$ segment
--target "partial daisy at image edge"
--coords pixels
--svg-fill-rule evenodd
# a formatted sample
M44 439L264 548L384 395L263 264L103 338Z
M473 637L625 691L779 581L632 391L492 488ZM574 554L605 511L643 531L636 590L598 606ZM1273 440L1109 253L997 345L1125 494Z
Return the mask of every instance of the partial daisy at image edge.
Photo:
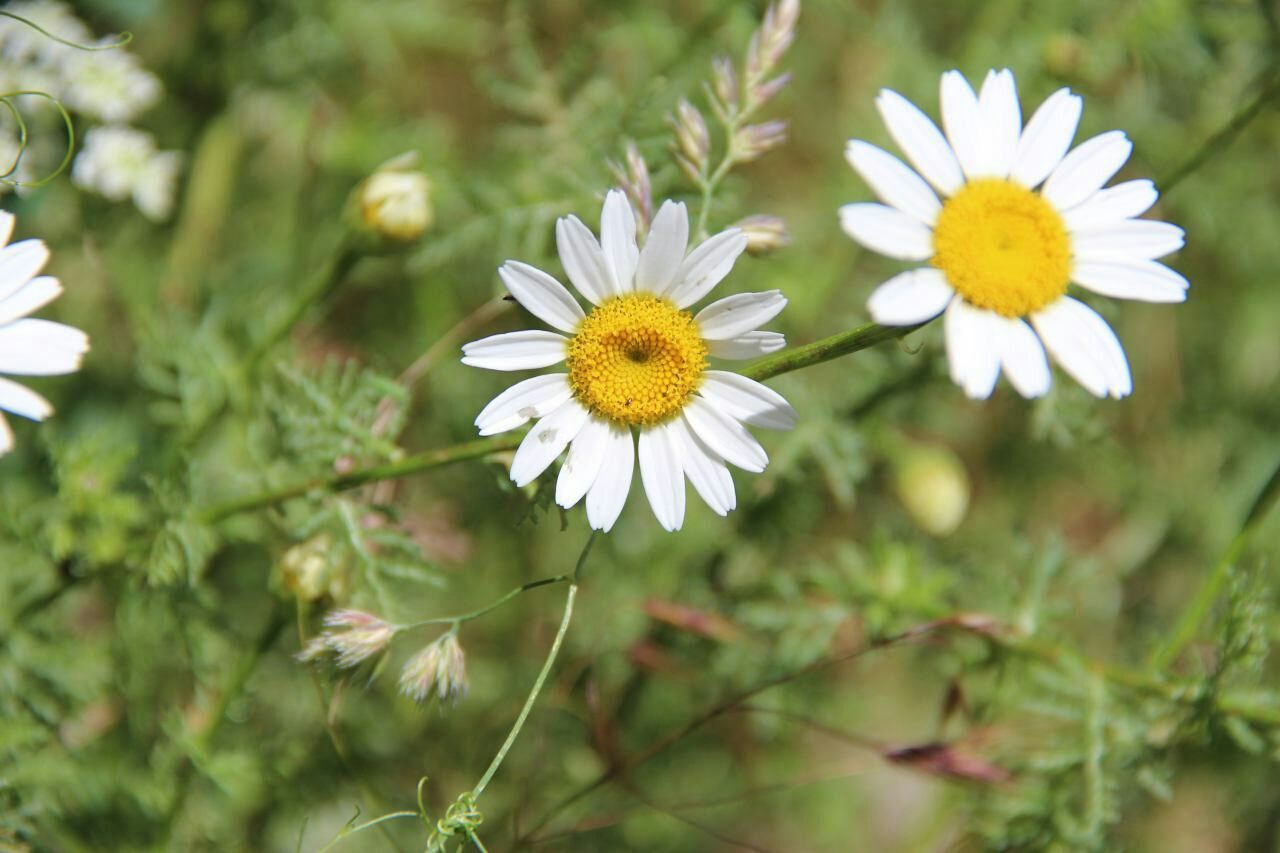
M49 251L41 239L30 239L8 244L16 221L11 213L0 211L0 374L20 376L52 376L72 373L79 369L83 355L89 350L89 338L80 330L60 323L26 316L53 302L63 291L58 278L38 275L49 259ZM43 396L16 382L0 376L0 410L41 422L53 413L53 407ZM14 448L13 431L0 413L0 456Z
M685 478L713 511L722 516L737 507L730 465L758 474L766 468L769 456L747 426L786 430L796 425L796 412L778 393L744 375L708 368L707 357L735 360L756 358L783 348L782 334L759 329L780 314L787 301L779 291L734 294L712 302L694 315L689 311L726 277L748 244L740 229L730 228L689 249L689 219L684 203L663 202L642 248L638 246L635 214L623 191L613 190L604 199L599 240L575 215L556 222L557 249L568 280L590 305L587 311L564 285L547 273L517 261L507 261L498 271L509 292L525 309L558 331L529 330L494 335L463 346L463 364L500 371L541 369L566 361L567 372L538 375L513 385L486 405L474 422L483 436L505 432L537 420L516 451L510 475L518 487L534 481L568 448L557 478L555 502L566 509L585 499L588 522L593 529L609 531L624 507L637 464L645 493L660 524L669 532L681 528L685 513Z
M1140 218L1160 197L1152 181L1141 179L1105 186L1127 162L1133 146L1122 131L1104 132L1072 148L1083 100L1065 87L1051 94L1024 125L1012 71L989 71L978 94L957 70L942 74L940 98L943 130L902 95L884 88L875 101L890 135L912 165L865 141L849 140L845 157L883 203L861 202L844 205L838 212L843 230L863 247L897 260L922 264L879 285L867 301L872 319L885 326L916 325L944 314L944 336L951 377L971 399L989 398L1002 371L1020 394L1030 399L1047 393L1052 383L1049 356L1093 396L1123 398L1133 391L1126 354L1108 323L1085 303L1066 294L1071 283L1100 296L1160 303L1184 302L1189 284L1183 276L1156 260L1184 247L1184 231L1173 224Z

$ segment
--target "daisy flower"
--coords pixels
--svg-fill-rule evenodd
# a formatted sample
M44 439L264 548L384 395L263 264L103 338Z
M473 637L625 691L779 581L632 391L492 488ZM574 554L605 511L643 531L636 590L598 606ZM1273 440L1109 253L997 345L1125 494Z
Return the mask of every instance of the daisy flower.
M42 241L33 239L7 245L15 222L12 214L0 210L0 373L31 376L59 375L73 372L78 369L82 355L88 350L88 338L82 331L62 324L26 316L57 298L63 290L57 278L36 275L48 260L49 253ZM52 406L40 395L13 381L0 377L0 409L38 421L43 420L53 412ZM0 414L0 456L13 449L13 434Z
M915 325L945 312L945 337L951 377L973 399L990 397L1002 368L1017 391L1028 398L1044 395L1052 384L1047 354L1094 396L1122 398L1133 390L1125 353L1111 328L1095 311L1066 293L1071 282L1099 295L1152 302L1183 302L1189 284L1184 277L1155 260L1184 246L1183 230L1172 224L1138 218L1159 198L1151 180L1135 180L1104 187L1128 159L1133 147L1122 131L1104 132L1071 149L1083 105L1080 97L1063 88L1050 96L1024 126L1012 72L990 71L977 95L959 71L946 72L941 80L941 108L945 135L920 110L894 91L882 90L876 103L891 135L916 170L888 153L859 139L848 142L847 159L885 204L854 203L840 209L842 228L861 245L898 260L928 263L890 279L875 290L867 303L873 320L884 325Z
M568 447L557 481L556 502L567 509L585 497L588 521L593 528L608 531L618 518L628 494L637 460L644 489L659 523L670 532L681 528L685 510L685 476L712 510L723 516L737 505L728 463L753 473L765 470L768 455L745 426L790 430L797 416L779 394L745 376L708 368L707 358L748 359L782 348L783 335L757 329L781 312L787 301L778 290L727 296L693 314L688 311L726 276L748 243L741 231L730 227L687 252L689 222L684 204L666 201L658 211L643 249L637 248L635 216L623 192L616 190L607 194L601 217L601 241L574 215L557 221L557 249L569 280L590 305L587 312L557 279L527 264L508 260L498 272L514 298L531 313L559 331L523 331L491 336L464 346L464 364L503 371L538 369L565 362L568 371L541 375L516 384L490 402L474 421L482 435L501 433L538 419L515 453L510 476L519 487L534 480Z

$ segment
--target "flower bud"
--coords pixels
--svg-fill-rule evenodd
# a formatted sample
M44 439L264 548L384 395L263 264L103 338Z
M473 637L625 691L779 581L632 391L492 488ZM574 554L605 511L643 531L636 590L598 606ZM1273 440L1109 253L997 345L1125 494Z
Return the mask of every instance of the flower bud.
M784 221L778 217L767 215L753 215L739 221L733 226L740 229L747 238L747 253L758 256L767 255L790 244L791 240Z
M356 192L360 221L366 227L386 239L397 242L411 242L420 238L433 223L434 217L430 196L431 184L425 173L412 168L416 162L416 154L409 153L395 158L382 165L369 177L358 186Z
M962 463L953 452L942 446L914 444L907 447L896 461L895 488L899 499L915 523L928 534L944 538L956 529L966 513L970 495L970 482Z
M345 568L334 560L335 550L331 536L326 533L320 533L303 542L288 549L281 558L279 568L281 581L284 587L303 601L312 602L327 596L336 599L344 598L349 590L349 578Z
M417 702L425 701L434 692L440 700L465 696L469 690L464 653L454 631L449 631L416 654L403 668L399 683L401 693Z

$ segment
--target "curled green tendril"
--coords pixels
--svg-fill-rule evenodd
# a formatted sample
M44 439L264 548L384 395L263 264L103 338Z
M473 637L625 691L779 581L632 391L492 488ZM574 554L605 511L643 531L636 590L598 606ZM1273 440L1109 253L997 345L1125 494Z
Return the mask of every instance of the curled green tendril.
M438 820L428 842L428 851L443 850L445 843L459 834L463 835L479 847L484 849L474 831L483 823L483 815L477 805L475 792L467 791L459 795L457 799L446 811L445 816Z
M18 150L10 167L0 177L0 183L15 187L39 187L52 181L64 172L70 164L75 148L75 133L72 119L68 111L58 99L45 92L34 90L21 90L0 95L0 104L7 108L18 126ZM46 99L53 104L62 118L67 136L67 147L62 161L54 171L45 177L32 181L19 181L9 177L17 171L28 146L28 134L27 125L16 105L10 100L20 96L32 96Z
M116 40L107 44L97 45L83 45L62 38L52 33L25 17L6 11L0 11L0 17L6 17L17 21L31 28L50 39L58 43L75 49L93 52L109 50L121 48L129 44L133 39L132 33L127 31L119 35Z

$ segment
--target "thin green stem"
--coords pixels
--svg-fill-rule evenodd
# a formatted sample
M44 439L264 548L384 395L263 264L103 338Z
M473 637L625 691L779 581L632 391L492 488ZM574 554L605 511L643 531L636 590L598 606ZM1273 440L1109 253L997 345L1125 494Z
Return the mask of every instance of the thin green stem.
M910 326L892 327L870 323L822 339L809 344L780 352L756 362L743 371L743 375L756 380L763 380L804 368L869 348L878 344L903 337L920 328L924 323Z
M544 685L558 655L572 617L573 607L578 588L577 584L570 584L566 599L564 613L558 631L542 668L522 709L506 739L481 779L472 790L473 797L479 797L491 781L518 737ZM594 539L594 535L584 550L584 556Z
M324 853L349 836L391 820L409 817L416 818L421 817L417 811L400 811L382 815L358 825L344 827L339 834L323 847L319 849L319 853Z
M1280 497L1280 465L1278 465L1257 495L1240 529L1212 570L1205 578L1165 642L1154 651L1148 665L1153 670L1163 670L1173 663L1195 636L1222 592L1230 577L1231 571L1244 552L1257 527Z
M432 618L401 626L402 631L430 625L443 624L451 624L455 625L481 617L496 609L522 593L542 586L571 581L570 577L562 575L529 582L510 591L498 599L483 607L467 613L455 616Z

